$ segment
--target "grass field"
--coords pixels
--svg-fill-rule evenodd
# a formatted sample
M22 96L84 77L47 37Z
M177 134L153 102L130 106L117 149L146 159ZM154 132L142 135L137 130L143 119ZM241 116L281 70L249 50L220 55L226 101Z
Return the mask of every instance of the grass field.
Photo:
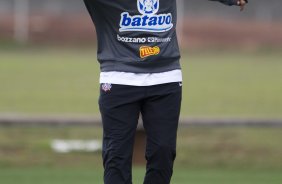
M184 77L184 92L182 114L184 116L230 116L273 117L282 117L282 71L281 52L266 52L268 51L253 53L233 53L214 51L216 52L210 52L183 54L182 62ZM96 60L96 49L67 49L33 48L31 49L5 49L0 50L1 59L0 66L0 82L1 86L0 95L0 112L46 113L65 113L98 114L97 100L98 96L98 87L99 67Z
M180 129L178 141L178 154L175 166L175 172L172 184L263 184L269 183L274 184L280 184L282 181L282 146L280 142L282 139L282 129L266 128L203 128L192 127L188 129ZM51 150L50 146L51 140L56 138L65 139L101 139L101 129L97 128L81 127L57 128L39 127L26 128L20 127L0 127L0 183L11 184L16 184L20 183L25 184L74 184L78 183L87 184L89 183L102 184L102 175L101 152L93 153L76 152L65 154L56 153ZM135 166L133 171L134 179L134 184L141 184L144 173L144 167L139 166Z
M7 170L0 169L0 182L7 184L19 184L17 183L26 184L93 184L103 184L102 179L102 171L94 168L72 168L74 169L66 168L37 168L29 169L31 168L23 169L5 169ZM275 170L241 170L211 169L206 169L190 170L178 168L175 172L171 184L281 184L282 178L281 171ZM143 170L139 168L135 168L133 184L142 184L144 174Z
M183 54L182 63L184 78L184 90L182 112L182 116L253 117L282 118L282 71L281 52L273 52L241 53L213 51L215 52L191 53ZM98 105L97 107L99 67L96 61L95 49L85 49L37 48L19 49L8 48L0 50L0 113L59 114L98 114ZM249 128L239 127L235 128L221 127L208 128L198 127L183 128L179 129L177 159L175 163L175 172L171 184L282 184L282 128ZM0 183L7 184L102 184L102 175L101 152L93 153L76 152L65 154L56 153L51 150L50 143L53 139L96 139L101 140L101 128L94 127L0 127ZM134 184L141 184L144 174L144 167L134 166Z
M176 164L181 167L196 168L219 167L230 168L282 168L282 146L280 140L282 140L282 128L233 128L221 127L209 128L191 127L189 128L180 128L178 138L178 154ZM79 167L84 166L101 165L100 152L92 154L76 152L67 154L57 154L51 150L50 144L53 139L81 139L85 140L94 139L101 140L102 136L102 128L94 127L19 127L0 127L0 166L7 167L12 167L17 166L21 167L36 166L66 166L71 165Z

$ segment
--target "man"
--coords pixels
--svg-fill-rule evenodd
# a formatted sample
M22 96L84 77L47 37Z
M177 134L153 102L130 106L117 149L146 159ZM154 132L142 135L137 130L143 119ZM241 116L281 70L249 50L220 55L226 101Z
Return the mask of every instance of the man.
M179 61L180 57L176 34L176 0L84 0L85 4L96 27L98 43L98 59L101 69L100 80L101 86L99 104L103 125L103 148L104 184L132 184L132 178L131 171L134 136L140 112L141 112L144 126L147 135L146 154L147 166L144 184L169 184L173 171L173 164L176 154L176 140L181 102L182 84L182 76ZM239 5L243 9L248 0L213 0L229 5Z

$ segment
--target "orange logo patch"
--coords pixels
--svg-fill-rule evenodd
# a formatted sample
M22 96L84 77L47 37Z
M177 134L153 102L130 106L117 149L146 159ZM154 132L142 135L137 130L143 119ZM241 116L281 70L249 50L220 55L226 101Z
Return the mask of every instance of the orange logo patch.
M160 53L160 48L157 46L153 47L147 46L143 46L139 48L140 52L140 56L141 58L145 58L150 56L157 55Z

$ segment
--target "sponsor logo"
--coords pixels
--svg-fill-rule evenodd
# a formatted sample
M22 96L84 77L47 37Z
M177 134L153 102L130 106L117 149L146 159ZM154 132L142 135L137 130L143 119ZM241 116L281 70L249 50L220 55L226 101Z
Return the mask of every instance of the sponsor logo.
M124 12L121 14L120 27L119 31L121 32L130 31L135 31L154 32L164 32L168 31L172 28L173 28L172 18L172 14L171 13L163 14L157 14L157 13L159 9L159 0L137 0L137 5L138 11L142 14L140 15L130 15L129 12Z
M160 53L160 48L158 46L152 47L147 46L143 46L139 48L140 52L140 56L141 58L145 58L150 56L157 55Z
M118 35L117 36L118 41L128 43L143 43L147 42L147 38L143 37L135 38L129 37L125 37Z
M108 83L104 83L101 85L101 89L105 92L109 92L111 90L112 86L112 85Z
M121 42L128 43L164 43L169 42L171 41L171 37L162 38L156 37L128 37L121 36L117 34L117 40Z

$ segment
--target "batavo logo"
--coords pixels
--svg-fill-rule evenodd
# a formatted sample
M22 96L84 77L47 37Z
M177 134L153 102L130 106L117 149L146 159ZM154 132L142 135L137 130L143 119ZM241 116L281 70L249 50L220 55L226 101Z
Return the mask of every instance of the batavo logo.
M119 32L131 31L154 32L164 32L168 31L173 28L173 21L172 14L168 12L166 13L158 14L159 9L160 5L160 0L137 0L137 6L138 10L141 15L130 15L130 13L129 12L125 12L121 13L120 27Z
M157 46L153 47L147 46L143 46L139 48L140 52L140 56L141 58L145 58L150 56L157 55L160 53L160 48Z

